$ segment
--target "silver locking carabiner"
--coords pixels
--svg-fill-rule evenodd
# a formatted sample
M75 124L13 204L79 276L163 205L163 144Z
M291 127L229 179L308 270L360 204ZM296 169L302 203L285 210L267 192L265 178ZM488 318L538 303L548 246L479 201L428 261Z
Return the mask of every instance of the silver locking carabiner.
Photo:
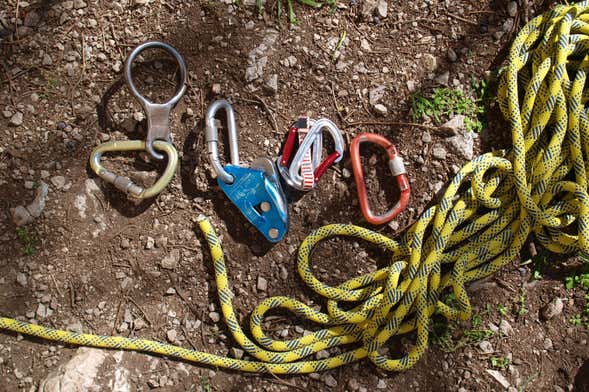
M219 140L217 127L215 123L215 116L219 110L225 110L226 114L228 131L228 137L230 157L230 163L239 167L239 153L238 146L237 129L235 121L235 115L232 106L228 101L223 99L215 101L209 106L206 116L206 126L205 137L209 154L210 161L217 176L224 182L229 184L233 183L233 176L226 171L220 161L218 150L218 142Z
M187 74L186 65L182 57L176 49L169 44L157 41L148 41L138 46L131 52L126 61L124 70L125 78L132 93L140 103L144 110L147 118L148 127L146 139L146 149L151 156L159 160L163 159L164 155L157 153L153 146L154 141L161 140L171 143L169 124L169 118L171 110L177 103L186 91L186 80ZM149 48L159 48L164 50L174 57L180 69L180 85L175 95L168 101L164 103L153 103L142 95L138 90L133 81L132 74L132 66L135 59L140 53Z

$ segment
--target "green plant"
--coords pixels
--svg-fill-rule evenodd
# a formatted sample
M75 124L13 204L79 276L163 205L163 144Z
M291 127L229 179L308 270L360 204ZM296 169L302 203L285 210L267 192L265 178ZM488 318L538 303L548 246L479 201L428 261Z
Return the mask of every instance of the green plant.
M502 316L506 316L508 314L508 310L505 306L501 304L497 304L497 310Z
M472 324L473 328L476 328L482 325L482 319L481 315L478 314L474 314L472 318Z
M301 4L315 8L321 8L325 4L329 5L332 9L335 8L336 0L327 0L324 2L319 2L312 0L297 0ZM290 24L296 24L297 22L296 16L294 10L293 4L293 0L287 0L288 14L288 19ZM282 0L276 0L276 8L277 16L279 19L282 15ZM256 5L259 13L261 14L263 10L263 0L256 0Z
M54 92L60 82L58 80L54 78L49 78L51 79L47 79L46 84L43 88L41 92L38 93L39 97L44 100L46 100L52 97Z
M569 321L574 325L578 326L583 325L589 329L589 255L582 253L579 255L579 259L583 264L582 268L574 273L573 275L570 275L565 278L565 286L568 290L577 287L584 291L585 304L582 313L576 315Z
M491 365L496 368L505 369L509 366L510 362L509 358L503 357L491 357L490 360Z
M412 109L413 121L418 121L426 117L432 118L435 123L439 125L442 121L442 117L448 118L454 115L465 115L464 123L467 130L476 132L480 132L483 129L484 125L479 116L485 112L485 106L479 100L466 97L462 91L457 89L441 88L436 88L429 98L417 93L412 95Z
M200 384L202 392L211 392L212 390L209 379L205 376L201 376L200 379Z
M33 255L36 251L37 239L34 234L30 233L27 229L23 227L16 228L16 234L23 248L23 251L25 255L29 256Z
M526 293L525 288L522 287L520 291L519 300L518 298L519 304L519 308L517 313L521 316L527 314L526 301Z
M470 328L465 329L457 323L453 321L448 321L443 318L438 318L434 320L430 328L430 338L433 344L438 345L442 351L449 352L454 352L464 347L476 344L494 335L493 331L486 329L481 329L482 322L482 318L481 314L475 314L472 318ZM452 293L445 297L444 302L450 306L452 302L456 300Z

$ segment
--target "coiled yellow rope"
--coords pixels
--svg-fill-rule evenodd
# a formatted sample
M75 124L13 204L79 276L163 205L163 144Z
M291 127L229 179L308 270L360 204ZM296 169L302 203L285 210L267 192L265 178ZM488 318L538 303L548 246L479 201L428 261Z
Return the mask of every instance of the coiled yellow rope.
M311 233L299 247L298 272L310 288L327 299L327 313L319 312L292 298L275 297L264 300L251 314L251 339L243 332L233 309L222 250L214 231L207 219L200 219L200 226L208 241L214 265L219 297L225 321L235 340L255 361L232 359L149 340L75 333L53 329L8 318L0 318L0 328L69 344L150 352L203 364L251 372L308 373L337 367L367 357L379 367L388 370L404 370L416 363L427 347L429 319L436 311L451 320L469 318L471 309L464 284L492 274L517 257L528 235L533 232L542 245L554 252L587 252L589 197L587 191L587 158L589 154L589 125L586 106L589 90L584 90L589 62L589 1L570 6L558 6L528 23L517 36L510 52L507 65L502 74L498 99L504 116L511 123L513 150L487 153L466 164L451 182L438 205L429 208L398 242L372 231L352 225L327 225ZM326 238L339 235L356 237L373 243L393 254L389 267L350 280L336 287L328 286L313 275L309 259L316 244ZM264 314L272 308L284 308L325 327L310 335L287 341L274 341L261 330ZM390 337L416 331L416 342L409 352L396 358L383 357L378 351ZM321 361L306 358L323 349L354 343L358 347ZM458 300L458 306L453 308L438 300L445 292L453 292ZM342 302L358 303L352 310L343 310Z

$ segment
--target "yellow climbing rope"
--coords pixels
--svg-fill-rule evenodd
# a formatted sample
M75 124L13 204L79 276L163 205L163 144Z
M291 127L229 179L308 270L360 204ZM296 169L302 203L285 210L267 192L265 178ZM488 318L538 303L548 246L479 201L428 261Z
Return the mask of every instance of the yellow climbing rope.
M337 224L321 227L309 235L300 246L298 257L299 275L310 288L327 299L327 313L317 311L294 299L286 297L267 298L251 314L251 340L242 330L234 311L222 250L217 237L208 220L200 218L200 227L207 239L214 265L218 292L224 319L236 342L255 360L247 361L224 357L149 340L75 333L32 324L10 318L0 318L0 328L68 344L131 350L154 353L207 365L252 372L293 373L310 373L333 368L365 358L386 370L404 370L415 364L427 348L429 320L435 311L451 320L469 318L471 309L464 284L492 274L517 257L528 235L532 232L543 246L555 252L587 252L589 197L587 191L587 158L589 154L589 125L586 107L589 91L584 89L589 62L589 2L558 7L528 23L517 36L502 74L498 98L501 109L511 126L513 145L512 150L487 153L466 164L450 183L439 203L425 211L398 241L358 226ZM310 257L317 243L331 236L351 236L373 243L392 254L390 265L375 272L354 278L336 287L325 284L315 277L310 266ZM265 334L262 325L265 313L272 308L288 309L299 316L320 324L324 327L308 336L286 341L276 341ZM378 352L390 337L415 331L415 343L409 351L391 359ZM353 348L326 359L316 360L309 359L312 354L327 348L355 344ZM454 309L440 301L440 297L447 292L454 292L458 304ZM342 305L351 301L357 305L349 310Z

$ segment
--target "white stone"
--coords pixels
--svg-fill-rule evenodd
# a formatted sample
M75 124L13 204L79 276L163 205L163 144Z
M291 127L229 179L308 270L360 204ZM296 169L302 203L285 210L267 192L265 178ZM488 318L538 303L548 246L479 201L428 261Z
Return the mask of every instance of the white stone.
M23 113L19 112L15 112L11 117L9 122L10 124L11 125L17 127L23 124Z
M66 364L61 366L56 370L52 372L40 383L38 392L66 392L89 391L95 390L98 383L96 379L99 370L109 353L104 350L83 347L78 349L75 354Z

